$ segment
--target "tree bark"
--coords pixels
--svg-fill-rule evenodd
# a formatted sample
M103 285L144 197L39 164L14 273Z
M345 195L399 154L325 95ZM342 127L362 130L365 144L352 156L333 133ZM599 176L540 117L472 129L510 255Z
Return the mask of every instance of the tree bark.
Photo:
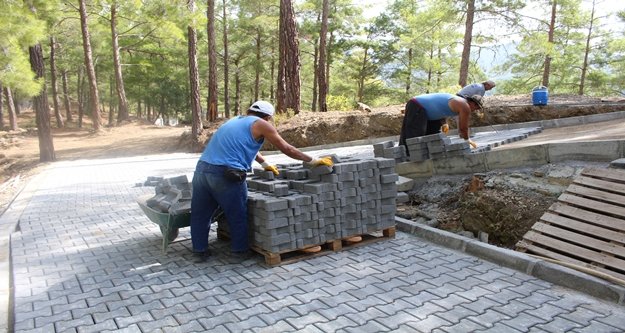
M10 88L11 87L4 87L4 92L5 98L7 102L7 106L9 119L9 128L14 131L18 129L17 118L15 111L13 100L12 92Z
M236 115L240 115L241 114L241 110L240 105L241 105L240 98L241 88L240 69L239 64L240 66L240 57L236 57L234 61L235 69L236 67L235 74L235 100L234 111Z
M18 95L14 93L13 96L13 101L15 112L15 113L18 117L21 113L20 99Z
M207 0L207 16L208 60L208 85L207 108L207 117L210 122L214 122L218 116L218 106L217 73L216 41L215 32L215 0Z
M297 22L295 18L295 11L293 8L293 0L281 0L281 8L284 4L285 11L284 22L284 27L286 31L286 56L285 73L286 95L286 108L292 109L295 114L299 114L301 105L300 94L301 86L302 84L300 80L300 69L301 65L299 57L299 39L297 29Z
M319 66L318 62L319 54L319 47L318 45L319 39L316 38L314 44L313 64L313 68L315 68L313 75L312 99L311 108L311 112L316 112L317 108L318 94L318 74Z
M327 112L327 96L328 88L326 80L326 56L327 44L326 42L328 25L329 5L328 0L323 0L322 7L321 28L319 42L319 58L316 73L318 80L318 89L319 111L323 112Z
M60 107L58 92L57 79L56 56L56 42L55 37L51 36L50 39L50 63L51 83L53 102L54 112L57 124L57 128L64 128L64 122L61 114Z
M260 64L262 63L261 50L261 33L260 29L257 29L255 49L256 60L255 67L255 74L254 95L254 99L256 102L259 98L260 84Z
M92 115L93 128L96 132L101 130L101 118L99 106L99 98L97 82L95 69L93 63L89 32L88 30L85 0L80 0L80 17L82 34L85 63L88 79L89 77L90 95L90 103Z
M121 64L121 59L119 43L119 35L116 29L117 23L117 1L114 1L111 6L111 18L110 22L112 38L113 59L115 76L116 89L118 104L117 124L118 124L129 119L128 104L126 96Z
M70 107L69 92L68 93L67 71L63 69L62 74L62 82L63 94L64 106L66 113L66 120L70 122L73 121L72 115Z
M110 77L109 82L109 108L108 127L113 126L114 116L114 102L113 104L114 97L113 99L114 91L114 86L113 77Z
M223 58L224 66L224 110L226 118L230 118L229 88L229 64L228 41L228 36L227 38L228 30L228 24L226 9L226 0L223 0L223 34L224 54Z
M551 19L549 27L548 36L548 41L551 46L553 44L555 25L557 5L557 1L555 0L552 3ZM549 87L550 71L551 57L548 53L545 58L544 65L544 70L542 80L542 86Z
M467 7L465 27L465 31L463 44L463 48L460 67L459 84L462 88L467 84L469 63L470 61L470 54L472 43L472 33L474 21L475 9L475 0L468 0L467 2L468 6Z
M33 105L36 115L36 123L38 131L40 158L40 162L47 162L56 160L50 125L50 118L47 91L45 80L45 70L43 54L41 44L36 44L35 46L29 47L29 57L32 71L35 73L36 78L44 81L39 95L33 97Z
M5 126L4 116L3 103L3 95L2 93L3 89L1 81L0 83L0 130L4 130Z
M596 0L592 0L592 5L590 21L590 25L588 31L585 48L584 59L582 67L580 82L579 90L577 95L583 95L585 87L585 81L588 68L588 59L590 51L590 43L592 35L595 11L595 6Z
M409 47L408 52L408 60L407 73L405 90L406 96L407 97L411 96L411 82L412 76L413 56L413 49Z
M192 25L188 25L188 55L189 69L190 91L190 103L192 114L192 134L194 145L193 149L199 150L200 146L198 141L199 139L200 132L202 128L201 109L199 87L199 76L197 58L197 37L195 29ZM188 7L192 14L195 12L195 0L188 0Z
M367 76L367 67L369 59L368 58L368 53L369 47L367 46L364 50L364 54L361 68L359 78L357 85L358 85L358 89L357 94L358 102L363 102L364 96L364 92L365 80Z
M77 77L77 84L78 106L78 128L82 128L82 124L83 120L85 106L84 104L85 100L84 93L84 80L83 67L80 67Z

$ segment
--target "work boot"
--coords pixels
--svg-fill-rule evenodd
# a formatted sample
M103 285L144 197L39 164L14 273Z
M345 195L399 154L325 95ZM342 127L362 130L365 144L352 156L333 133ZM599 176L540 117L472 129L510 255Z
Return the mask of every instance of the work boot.
M253 251L249 250L244 250L246 251L232 251L230 255L234 258L239 260L242 261L246 260L250 258L254 255Z
M208 249L202 252L193 252L193 256L195 264L196 263L202 263L206 262L211 255L210 249L209 251Z

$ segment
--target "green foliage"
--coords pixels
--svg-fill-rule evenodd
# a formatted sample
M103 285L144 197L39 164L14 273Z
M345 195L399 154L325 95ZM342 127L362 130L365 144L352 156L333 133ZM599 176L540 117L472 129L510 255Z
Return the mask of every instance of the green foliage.
M344 95L333 95L329 94L327 97L327 102L328 110L333 111L349 111L354 109L354 103L352 99Z
M33 13L30 8L26 7L22 1L1 1L0 6L0 81L3 85L13 88L18 93L29 96L34 96L39 92L42 86L42 82L35 79L35 76L30 67L28 47L36 44L40 41L45 39L45 21L39 20Z

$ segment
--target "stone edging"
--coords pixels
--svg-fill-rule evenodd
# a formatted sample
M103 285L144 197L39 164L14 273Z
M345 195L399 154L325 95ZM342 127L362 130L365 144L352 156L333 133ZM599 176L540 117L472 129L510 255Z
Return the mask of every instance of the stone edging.
M625 287L551 262L533 257L526 254L488 244L416 222L402 218L396 216L397 229L442 246L468 254L521 272L551 283L575 290L622 305L625 304Z

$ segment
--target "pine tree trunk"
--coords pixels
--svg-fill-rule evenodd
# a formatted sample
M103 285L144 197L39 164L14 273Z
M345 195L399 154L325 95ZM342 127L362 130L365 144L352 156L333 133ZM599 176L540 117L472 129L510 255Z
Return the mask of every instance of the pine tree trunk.
M61 114L60 107L58 92L57 79L56 56L56 43L55 39L52 35L50 38L50 63L51 83L54 111L55 116L57 124L57 128L64 128L64 122Z
M40 156L40 162L48 162L56 160L50 125L50 118L48 102L47 90L45 82L45 75L43 52L40 44L38 44L29 48L29 52L31 68L35 74L37 79L44 80L44 83L39 95L33 97L33 105L36 115L36 122L38 133Z
M319 111L323 112L327 112L327 98L328 88L326 80L326 65L327 41L326 43L328 25L329 5L328 0L323 0L322 7L321 28L319 42L319 57L317 69L318 87Z
M585 48L584 57L581 74L580 83L578 94L580 96L584 94L585 85L585 81L588 68L588 59L590 51L590 43L592 35L595 11L595 0L593 0L592 5L590 21L590 25L588 31Z
M3 89L1 81L0 83L0 130L4 130L5 128L4 114L3 103L3 95L2 93Z
M314 45L313 64L313 68L315 69L313 75L313 82L311 110L312 112L316 112L317 108L318 94L318 72L319 68L318 64L319 52L318 39L315 39Z
M300 76L299 43L299 39L297 29L297 22L295 18L295 12L292 0L280 0L281 4L280 7L284 6L285 11L284 22L284 27L286 31L286 61L285 72L286 96L285 105L287 109L292 109L295 114L299 114L301 105L300 96L301 85Z
M83 119L85 106L84 104L85 100L84 93L84 78L83 67L80 67L77 77L77 85L78 107L78 128L82 128Z
M217 65L216 48L215 25L214 23L215 19L215 0L207 0L207 12L208 54L208 85L207 108L207 115L209 115L209 121L214 122L218 116L218 102L217 77Z
M474 21L475 9L475 0L468 0L467 3L468 3L466 15L465 30L462 54L460 68L459 84L462 88L467 84L469 64L470 58L470 52L472 44L472 33Z
M234 111L236 115L241 115L241 100L240 102L241 87L240 70L239 66L240 62L240 58L236 58L234 61L235 69L236 67L235 76L235 100Z
M109 79L109 108L108 125L109 127L113 126L114 116L114 102L113 104L114 97L113 99L114 93L114 86L113 79L111 76Z
M85 0L80 0L80 17L82 33L85 63L90 89L90 104L92 115L93 127L96 132L101 130L101 118L99 106L99 98L97 82L95 69L93 63L92 52L89 32L87 22L87 15L86 11Z
M407 98L412 95L411 94L411 81L412 77L413 57L413 49L409 47L408 52L408 63L405 92Z
M553 0L552 4L551 19L549 27L548 36L548 40L549 44L553 44L554 36L555 25L557 5L557 1ZM542 80L542 85L548 88L549 84L550 74L551 57L548 53L545 58L544 65L544 70Z
M259 98L260 84L260 64L262 63L261 50L261 33L260 29L257 29L255 49L256 60L255 69L255 74L254 95L254 99L256 102Z
M276 62L275 55L275 38L271 38L271 55L270 76L270 99L272 103L275 103L275 95L274 82L276 82L275 71Z
M13 94L13 100L15 113L18 117L21 113L20 98L15 94Z
M62 74L62 80L63 94L64 106L66 113L66 118L68 122L74 121L73 120L70 105L69 95L68 88L67 71L63 69Z
M121 64L121 60L119 42L119 36L116 29L117 17L117 3L115 0L111 6L111 19L110 23L111 27L112 41L113 57L115 77L116 89L118 104L117 124L118 124L129 119L128 106L127 98L126 97Z
M188 25L188 55L189 69L190 91L190 103L192 114L192 134L194 145L193 149L196 150L200 148L198 140L202 128L201 109L199 87L199 76L197 58L197 36L194 26ZM195 12L195 4L194 0L188 0L188 9L193 13Z
M10 88L8 87L4 87L4 93L8 110L9 121L9 125L10 129L14 131L18 129L17 118L14 107L12 92Z
M224 54L223 58L224 64L224 110L226 118L230 118L229 88L229 61L228 44L228 40L227 36L228 30L226 7L226 0L223 0L223 32Z

